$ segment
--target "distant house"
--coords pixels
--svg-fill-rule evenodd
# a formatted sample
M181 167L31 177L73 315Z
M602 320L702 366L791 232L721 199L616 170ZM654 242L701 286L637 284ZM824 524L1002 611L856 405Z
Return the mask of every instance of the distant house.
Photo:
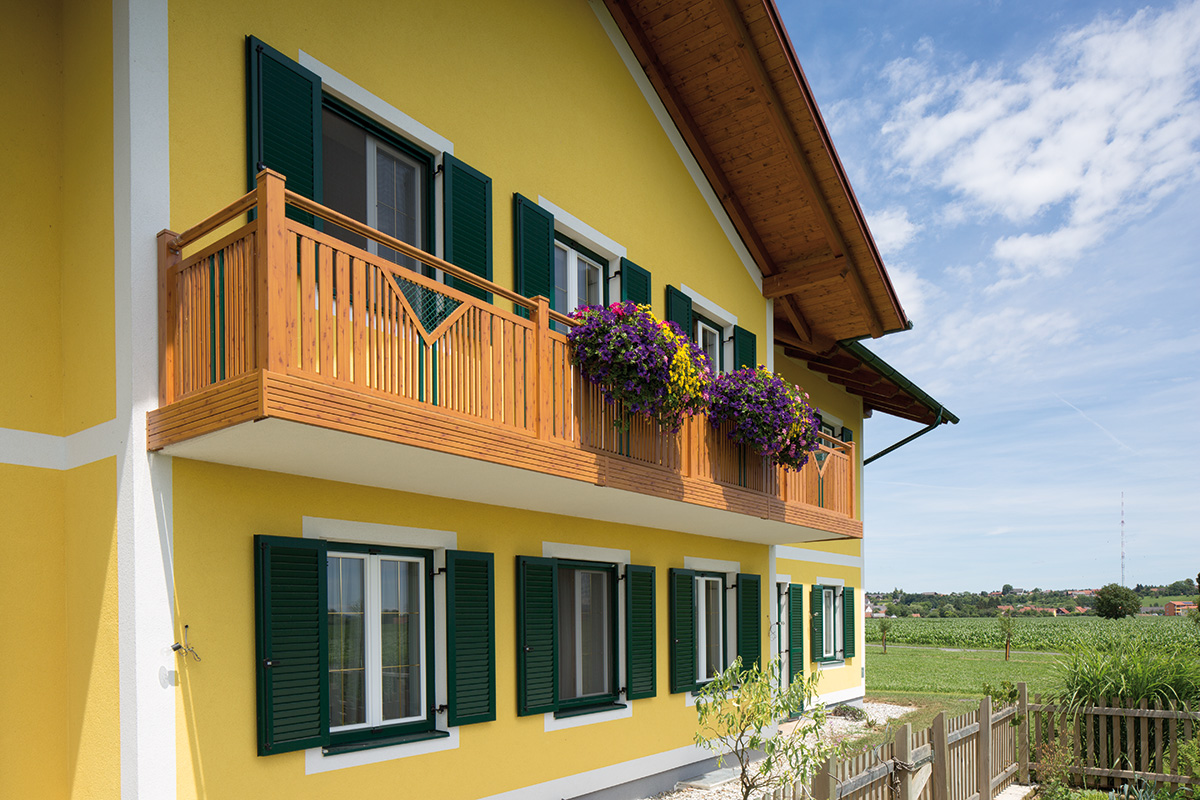
M1191 611L1197 610L1197 603L1192 601L1168 601L1165 605L1165 616L1183 616L1187 614Z

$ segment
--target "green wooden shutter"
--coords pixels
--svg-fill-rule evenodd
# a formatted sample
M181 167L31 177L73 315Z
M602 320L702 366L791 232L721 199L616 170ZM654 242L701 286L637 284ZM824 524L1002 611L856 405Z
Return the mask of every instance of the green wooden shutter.
M632 700L656 696L656 653L655 568L651 566L628 565L625 570L626 614L626 659L627 699Z
M552 215L527 198L519 194L514 194L514 226L516 291L526 297L546 296L553 305L554 296L554 221ZM518 314L528 317L527 310L520 308Z
M259 756L328 745L329 710L327 662L328 648L326 618L327 572L326 544L324 540L282 537L254 536L255 572L258 744Z
M740 369L744 367L754 367L758 366L756 343L756 335L748 330L735 325L733 333L734 369Z
M820 585L813 585L811 592L811 635L812 661L817 662L824 661L823 632L824 627L823 606L823 593L824 587Z
M790 584L788 591L788 615L789 677L793 680L802 674L804 666L804 638L803 593L802 586L797 584Z
M322 201L322 85L320 77L254 37L248 36L246 42L247 61L248 159L248 182L251 189L255 187L257 174L264 166L285 175L288 189L318 202ZM314 224L311 215L288 208L288 216L305 224Z
M651 276L650 272L631 261L625 258L620 258L621 282L621 300L633 302L640 305L649 305L651 301Z
M690 691L697 687L697 658L695 604L695 571L683 569L671 569L669 573L670 653L670 692L675 693Z
M668 285L666 289L666 320L677 324L683 333L690 338L695 338L693 319L692 302L690 297L675 287Z
M855 630L858 611L854 599L855 591L853 587L844 587L842 591L843 605L843 656L848 659L854 657L856 653Z
M758 575L738 573L736 581L737 625L736 636L737 654L741 657L743 668L748 669L751 665L760 661L761 657L761 579Z
M518 715L533 715L557 710L558 687L556 606L557 588L557 566L554 558L517 557L517 653Z
M485 279L492 280L493 259L492 240L492 183L489 177L462 162L447 152L443 157L444 175L444 251L446 260ZM451 278L447 283L456 289L491 303L491 294L480 288L461 280Z
M841 432L840 438L845 442L849 443L854 441L853 436L853 432L850 428L846 427L842 427Z
M447 595L447 657L449 708L448 724L452 726L496 720L496 710L494 580L493 554L450 550L446 555Z

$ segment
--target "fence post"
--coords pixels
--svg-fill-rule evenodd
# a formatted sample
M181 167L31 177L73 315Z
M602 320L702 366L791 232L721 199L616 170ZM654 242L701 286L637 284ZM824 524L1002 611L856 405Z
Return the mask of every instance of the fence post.
M171 248L170 244L178 235L172 231L163 229L157 236L158 270L158 305L159 405L164 406L174 401L175 372L175 333L177 314L177 289L178 275L169 273L181 261L181 253Z
M991 781L992 775L991 752L991 696L985 696L980 702L979 725L976 756L977 780L980 800L992 800Z
M896 761L909 765L913 761L912 752L912 731L911 724L905 723L896 733L894 745L894 757ZM910 769L904 769L899 779L899 800L914 800L912 790L915 771Z
M814 800L838 800L838 782L836 778L837 760L832 757L826 760L823 768L814 775L811 793Z
M539 296L532 299L536 305L532 312L532 321L536 324L535 337L536 368L535 399L535 408L536 420L534 430L540 440L547 441L551 438L551 429L550 396L552 383L550 354L551 344L549 336L549 300L545 297Z
M1021 681L1018 685L1018 748L1019 782L1024 785L1028 785L1030 781L1029 764L1029 718L1027 684Z
M286 235L285 226L285 178L278 173L267 168L257 174L256 257L255 261L257 305L257 368L280 373L286 370L287 348L287 324L289 312L285 250Z
M948 723L945 711L940 711L933 721L931 732L931 740L933 759L933 800L949 800L949 779L950 759L948 737Z

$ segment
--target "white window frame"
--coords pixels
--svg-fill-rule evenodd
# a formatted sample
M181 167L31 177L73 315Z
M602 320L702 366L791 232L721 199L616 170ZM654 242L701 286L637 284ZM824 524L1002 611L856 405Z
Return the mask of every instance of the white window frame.
M735 358L733 347L733 331L738 322L737 316L732 314L694 289L685 284L680 284L680 291L689 297L692 302L693 312L701 314L719 324L721 328L718 332L718 340L721 351L722 357L717 363L724 363L723 371L727 373L732 372ZM697 320L694 332L697 341L700 341L699 332L701 321Z
M722 633L718 635L720 647L716 672L723 670L726 664L726 645L724 633L726 625L724 596L724 582L721 577L701 575L695 577L695 601L697 668L697 680L703 682L711 680L707 673L710 666L707 659L708 644L707 639L707 601L706 584L715 584L718 588L719 605L717 612Z
M580 261L600 274L597 286L599 294L595 301L594 305L602 305L604 301L604 282L608 269L608 264L601 264L570 246L556 239L554 243L557 263L557 251L561 250L566 253L566 303L568 307L564 309L554 309L567 315L578 307L579 291L578 272ZM557 294L558 286L556 281L554 288Z
M607 583L608 598L604 606L604 615L606 623L606 634L603 638L603 652L600 657L605 667L606 682L610 683L606 691L589 695L583 695L583 647L581 610L582 606L582 582L577 579L574 583L574 607L575 695L567 699L573 701L609 695L619 696L618 688L611 684L616 678L612 660L611 641L614 634L620 632L615 630L618 620L614 618L612 609L617 591L616 582L621 573L615 564L598 564L593 568L571 564L558 567L578 573L588 572L605 576Z
M555 232L580 243L606 260L606 264L599 265L602 270L602 279L607 281L608 294L611 302L621 298L621 276L618 276L620 259L626 257L627 251L624 246L539 194L538 206L553 215ZM599 301L603 303L604 291ZM574 302L569 294L568 302Z
M408 155L380 140L368 131L364 131L366 138L366 180L367 226L379 231L378 216L378 174L377 157L380 150L395 159L415 167L419 181L427 181L426 167ZM418 203L416 211L416 226L419 242L410 244L423 250L428 247L428 243L424 241L426 229L425 204ZM373 240L367 240L368 252L378 256L380 245ZM437 278L441 280L441 274L439 270Z
M365 722L329 728L330 733L334 733L417 722L428 719L427 680L431 663L426 633L429 611L426 601L426 578L423 558L390 554L369 554L331 550L326 554L331 558L346 558L364 561L364 663L366 667L366 688L365 697L367 713ZM392 561L418 564L420 613L419 633L420 637L421 668L419 681L421 714L397 719L382 719L382 589L381 566L383 561Z
M822 595L822 632L824 641L822 643L822 658L832 663L832 666L840 666L844 659L844 590L842 586L824 584ZM832 650L825 646L830 640L832 644Z

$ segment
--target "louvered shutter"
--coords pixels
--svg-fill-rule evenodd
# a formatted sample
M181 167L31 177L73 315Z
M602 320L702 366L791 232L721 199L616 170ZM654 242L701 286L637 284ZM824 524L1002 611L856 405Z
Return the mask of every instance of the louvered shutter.
M789 618L788 622L789 672L790 677L793 681L802 674L804 666L804 638L803 593L802 586L797 584L790 584L788 591L788 610Z
M853 432L850 428L846 427L841 427L841 433L840 438L845 442L849 443L854 441Z
M697 658L695 604L695 572L691 570L671 569L669 573L670 653L670 692L675 693L685 692L697 688Z
M758 363L757 358L756 337L754 333L735 325L733 333L734 370L746 367L756 367Z
M496 716L494 577L494 559L491 553L448 551L446 557L447 593L447 659L449 706L448 724L452 726L495 720Z
M260 536L254 537L257 679L258 752L260 756L328 745L329 708L327 663L328 647L325 616L327 605L326 544L323 540Z
M692 304L691 298L675 287L668 285L666 289L666 320L677 324L683 333L690 338L695 338Z
M558 689L556 604L557 588L557 574L556 561L551 558L517 557L517 649L518 715L533 715L557 710Z
M628 565L625 569L626 581L626 660L627 698L631 700L652 697L656 695L656 661L655 568L651 566Z
M736 637L737 653L741 658L743 669L748 669L751 665L760 661L761 655L761 580L759 575L738 573L736 581L737 625Z
M554 294L554 220L551 214L520 194L514 194L514 227L516 291L526 297L545 296L553 302ZM528 318L528 310L521 308L517 312Z
M844 587L842 591L843 613L843 656L848 659L854 657L856 653L855 640L856 621L858 614L858 609L855 603L855 589L851 587Z
M823 605L823 593L824 587L820 585L813 585L811 592L811 631L812 661L820 662L825 660L824 655L823 634L824 628Z
M492 226L492 184L490 178L448 153L443 156L444 175L444 244L445 260L488 280L492 278L493 257L491 232ZM452 278L447 283L456 289L491 303L491 293L464 281Z
M621 282L621 301L631 301L639 305L649 305L651 301L651 276L650 272L631 261L625 258L620 258Z
M254 188L257 174L264 166L285 175L287 189L319 202L322 198L321 116L322 112L322 86L320 77L251 35L247 38L248 186ZM314 224L312 216L289 207L286 212L289 217L308 225Z

